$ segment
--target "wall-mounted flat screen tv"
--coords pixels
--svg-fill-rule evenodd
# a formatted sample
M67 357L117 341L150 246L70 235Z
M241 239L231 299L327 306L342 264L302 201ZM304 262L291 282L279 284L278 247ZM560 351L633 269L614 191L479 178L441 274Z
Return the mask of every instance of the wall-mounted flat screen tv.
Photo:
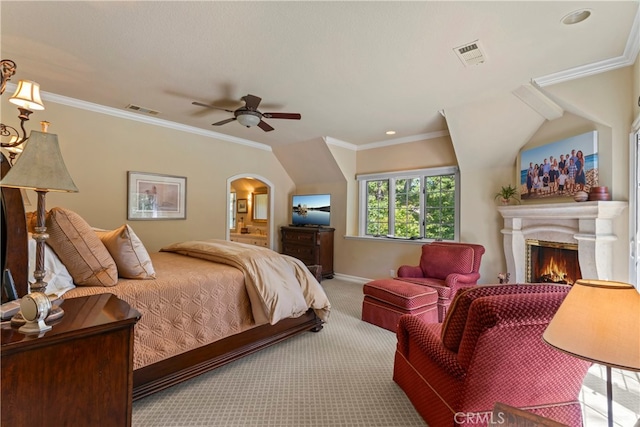
M297 226L330 226L330 194L312 194L308 195L292 195L292 225Z

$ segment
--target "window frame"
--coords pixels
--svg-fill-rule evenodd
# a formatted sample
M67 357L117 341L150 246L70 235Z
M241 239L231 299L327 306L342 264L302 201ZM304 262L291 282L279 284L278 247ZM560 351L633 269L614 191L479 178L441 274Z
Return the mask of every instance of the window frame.
M420 218L422 235L424 235L425 223L425 194L424 190L426 177L446 175L454 175L455 186L454 191L455 204L454 223L454 241L459 241L460 229L460 175L458 166L447 166L445 167L427 168L421 169L356 175L359 191L358 214L359 223L358 226L358 236L373 239L387 239L391 238L387 236L375 236L366 234L367 226L367 184L369 181L382 180L389 180L389 230L394 230L395 224L395 210L392 205L392 201L395 200L395 180L400 179L412 179L419 178L421 187L420 194ZM432 238L413 239L398 237L392 237L394 239L416 241L432 241L437 240Z

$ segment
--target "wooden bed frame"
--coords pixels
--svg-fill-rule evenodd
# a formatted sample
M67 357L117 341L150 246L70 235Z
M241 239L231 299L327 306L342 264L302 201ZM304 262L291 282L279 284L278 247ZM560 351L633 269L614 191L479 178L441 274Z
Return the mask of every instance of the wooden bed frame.
M133 375L133 400L139 399L231 362L269 346L306 331L319 332L322 328L323 323L310 308L302 317L285 319L274 325L262 325L144 367L134 370ZM14 279L19 298L27 293L28 269L28 237L25 213L21 191L17 189L2 187L2 223L1 227L2 238L1 263L3 270L10 269ZM4 154L0 153L1 171L2 178L9 171L10 165Z

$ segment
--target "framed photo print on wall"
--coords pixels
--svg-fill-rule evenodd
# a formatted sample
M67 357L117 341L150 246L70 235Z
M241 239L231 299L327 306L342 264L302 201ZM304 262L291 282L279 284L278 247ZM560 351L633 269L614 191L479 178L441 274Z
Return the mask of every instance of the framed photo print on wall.
M597 130L585 133L567 138L534 148L522 150L520 154L520 200L561 199L573 200L575 193L579 191L589 192L591 187L598 186L598 145Z
M186 219L186 177L130 171L128 177L127 220L133 220Z
M247 203L247 199L238 199L237 202L237 212L240 213L246 213L248 212Z

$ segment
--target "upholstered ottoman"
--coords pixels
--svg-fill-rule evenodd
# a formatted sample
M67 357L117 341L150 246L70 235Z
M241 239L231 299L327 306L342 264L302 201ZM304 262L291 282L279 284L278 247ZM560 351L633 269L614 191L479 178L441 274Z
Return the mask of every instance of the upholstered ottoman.
M418 317L429 323L438 323L437 303L438 297L437 291L429 287L392 279L379 279L365 284L363 288L364 297L362 309L362 320L392 331L396 332L398 321L401 315L408 314Z

